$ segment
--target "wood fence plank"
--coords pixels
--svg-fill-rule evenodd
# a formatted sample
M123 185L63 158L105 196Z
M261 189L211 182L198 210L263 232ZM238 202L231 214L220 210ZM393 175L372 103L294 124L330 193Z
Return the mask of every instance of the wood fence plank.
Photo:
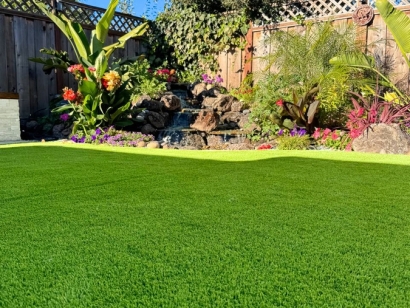
M54 71L49 75L45 75L47 79L48 91L48 101L52 100L56 95L60 93L61 89L59 86L57 79L58 77L55 71ZM45 32L46 30L45 39L45 45L44 47L48 48L52 48L56 49L57 48L56 43L56 36L55 25L52 23L47 22L44 26L45 26ZM62 77L61 80L62 82Z
M228 73L227 87L228 89L235 88L239 87L241 83L242 69L242 59L241 50L238 48L236 49L228 52L228 66L227 75Z
M50 96L48 84L48 77L42 69L43 65L36 63L35 66L36 83L35 85L37 93L38 101L38 108L43 111L43 114L48 114L49 110L49 98ZM46 22L38 20L34 20L34 32L35 36L34 47L35 50L34 55L36 57L42 57L43 55L40 51L40 49L47 47L47 27Z
M30 117L30 107L29 84L30 84L29 77L28 59L27 32L27 28L26 19L22 17L16 17L14 22L15 42L15 50L17 73L17 91L19 94L20 118L26 119Z
M2 78L0 78L0 92L8 92L8 84L7 63L7 45L3 43L4 44L0 44L0 76L5 76ZM0 14L0 33L5 33L6 31L5 22L6 22L4 14Z
M13 23L14 23L13 17L9 16L5 16L5 33L4 31L5 38L4 40L6 48L7 54L6 54L8 83L7 87L9 92L13 92L17 93L17 79L15 51L15 39Z
M28 60L30 58L36 56L35 46L35 42L38 38L38 34L34 30L34 22L30 19L26 19L27 31L27 54L28 66L29 82L29 86L28 90L30 99L30 114L38 116L45 114L41 112L38 103L38 93L36 83L38 78L42 78L36 74L36 67L34 62Z

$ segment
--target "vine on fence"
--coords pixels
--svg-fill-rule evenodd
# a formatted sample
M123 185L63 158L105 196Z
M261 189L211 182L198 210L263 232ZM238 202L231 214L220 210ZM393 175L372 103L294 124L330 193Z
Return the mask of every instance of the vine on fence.
M248 23L244 12L235 12L235 14L215 14L198 11L195 7L182 5L173 5L167 10L159 15L155 21L151 25L151 31L148 37L148 45L149 49L148 56L150 61L154 67L172 67L191 72L197 72L209 69L215 72L218 68L216 55L221 52L233 48L244 47L245 43L243 37L247 34L248 28Z

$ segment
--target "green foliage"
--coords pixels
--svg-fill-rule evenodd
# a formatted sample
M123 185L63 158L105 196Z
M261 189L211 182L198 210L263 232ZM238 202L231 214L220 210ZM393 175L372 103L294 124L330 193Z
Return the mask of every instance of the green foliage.
M282 150L305 150L309 147L310 143L310 139L308 135L298 136L299 135L293 136L288 135L284 135L277 138L277 140L278 144L277 149Z
M134 61L125 61L121 63L117 63L119 69L126 78L129 79L130 85L129 87L132 91L132 102L142 95L148 95L153 98L158 98L162 93L166 91L166 83L162 80L159 77L155 72L150 69L150 65L148 61L145 57L140 57Z
M49 56L48 58L29 58L29 60L38 63L43 64L43 70L46 74L50 74L54 69L60 69L66 72L68 67L76 63L70 59L67 52L65 51L57 51L53 49L42 48L44 49L40 49L40 52L45 54Z
M248 24L245 14L218 14L201 12L195 6L175 5L159 15L156 20L151 26L148 38L149 56L149 60L153 67L172 67L182 71L196 72L197 76L207 70L216 71L218 67L216 55L221 51L243 46L244 42L242 39L248 30Z
M233 96L243 103L245 108L249 108L255 101L255 95L258 88L257 86L253 86L253 75L249 74L241 83L240 87L235 89L233 89L228 93Z
M335 72L329 62L334 56L355 50L359 47L355 44L355 28L351 25L334 27L330 21L320 23L307 23L304 28L304 32L292 32L274 31L264 43L272 46L272 50L267 56L262 58L265 63L265 69L257 75L258 83L258 90L255 97L256 103L253 110L252 118L259 118L267 116L279 126L285 126L283 121L290 118L298 125L307 127L310 132L320 116L334 123L333 115L337 115L339 110L343 110L348 103L347 95L343 94L351 87L348 70ZM283 101L282 108L278 108L275 103L279 100Z

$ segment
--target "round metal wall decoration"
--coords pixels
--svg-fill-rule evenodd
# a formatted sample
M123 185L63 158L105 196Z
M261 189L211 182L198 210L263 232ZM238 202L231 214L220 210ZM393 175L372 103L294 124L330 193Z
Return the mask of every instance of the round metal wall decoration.
M374 12L373 8L369 5L366 4L359 7L354 11L353 16L353 20L357 25L362 26L369 24L372 20L374 16Z

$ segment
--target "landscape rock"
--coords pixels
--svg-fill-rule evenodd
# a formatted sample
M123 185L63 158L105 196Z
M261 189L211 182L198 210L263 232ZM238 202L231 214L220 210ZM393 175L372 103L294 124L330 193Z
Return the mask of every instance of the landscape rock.
M141 133L147 135L151 134L155 134L156 133L156 129L150 124L145 124L141 129Z
M237 100L234 100L232 103L231 107L231 111L234 112L242 112L244 107L244 104L241 102Z
M151 111L147 113L147 119L152 126L157 129L161 129L165 127L166 121L166 120L164 117L164 116L157 112Z
M180 147L181 146L185 149L189 149L191 146L191 148L200 149L204 148L206 145L204 138L198 134L186 134L182 139L180 143Z
M146 147L147 145L148 144L144 141L139 141L137 145L137 147Z
M231 111L223 114L221 118L221 122L226 123L233 122L238 123L241 119L243 115L239 112L235 112Z
M225 143L223 137L219 135L210 135L205 139L207 140L207 144L210 148L214 148L220 146Z
M214 111L206 110L201 110L198 115L195 121L190 127L199 131L209 132L213 130L217 127L220 118L218 114L213 112Z
M160 148L160 143L157 141L152 141L148 143L146 147L149 148L153 149Z
M193 97L197 97L201 95L208 90L205 83L196 83L198 84L194 84L193 89L192 88L191 93L195 96Z
M58 125L54 125L52 129L52 134L54 138L61 139L65 138L66 136L63 135L62 132L64 129L65 128L64 124L56 124Z
M250 121L250 117L249 114L242 114L242 115L237 124L240 128L242 130L246 133L250 133L254 131L259 129L258 125L255 124Z
M166 95L161 98L161 101L163 104L164 109L168 111L174 111L181 110L181 99L175 95Z
M226 112L231 111L231 107L233 102L235 99L233 96L221 94L221 95L218 96L213 105L213 109L222 112Z
M26 123L26 128L28 131L32 131L36 130L39 125L37 121L30 121Z
M213 109L214 107L215 101L218 99L215 97L205 97L202 103L202 107L206 109Z
M132 106L135 107L140 108L141 104L142 104L147 101L151 101L151 97L147 95L142 95L137 98L132 102Z
M144 108L149 111L153 111L157 112L161 111L164 106L164 103L159 101L153 100L144 100L139 106L139 108Z
M373 124L361 136L353 140L352 147L354 151L360 152L388 154L407 154L409 151L409 139L406 135L400 128L398 124L391 125L383 124Z

